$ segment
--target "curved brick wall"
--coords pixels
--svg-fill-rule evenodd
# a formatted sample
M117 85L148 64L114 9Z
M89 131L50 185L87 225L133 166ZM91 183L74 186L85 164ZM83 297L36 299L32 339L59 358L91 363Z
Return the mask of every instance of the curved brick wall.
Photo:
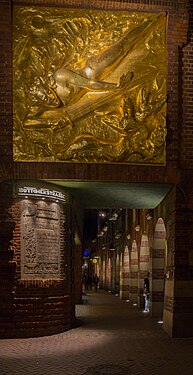
M12 196L12 189L13 185L11 183L2 185L1 190L5 197L4 202L1 202L1 212L5 213L1 216L0 235L0 273L1 277L0 290L0 337L24 337L46 335L61 332L72 327L74 319L74 306L72 300L71 259L72 240L69 234L70 214L69 203L54 203L47 199L46 202L39 199ZM24 200L26 207L36 207L37 211L36 216L31 212L22 219L22 212L21 208ZM56 221L55 212L53 207L59 211L59 223L57 228ZM32 220L33 225L31 225L29 220ZM6 229L3 224L6 222ZM57 235L53 232L57 230ZM36 255L38 251L41 255ZM22 223L22 220L27 220Z

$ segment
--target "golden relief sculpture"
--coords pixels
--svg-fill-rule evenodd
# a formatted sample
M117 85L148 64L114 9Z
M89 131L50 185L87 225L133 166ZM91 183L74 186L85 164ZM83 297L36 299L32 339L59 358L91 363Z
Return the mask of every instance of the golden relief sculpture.
M13 86L14 108L14 161L51 162L122 163L165 164L166 114L166 73L165 32L166 14L160 14L82 10L78 9L63 9L30 7L15 7L13 17Z

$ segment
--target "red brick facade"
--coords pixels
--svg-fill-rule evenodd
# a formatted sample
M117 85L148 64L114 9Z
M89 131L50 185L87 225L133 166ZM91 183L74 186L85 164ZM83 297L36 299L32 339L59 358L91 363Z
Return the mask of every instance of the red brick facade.
M4 299L6 308L2 313L5 318L1 333L6 336L6 330L22 330L22 326L28 330L27 334L32 335L35 327L37 334L42 334L46 329L48 320L53 318L52 313L54 308L56 323L50 333L61 330L61 321L66 323L66 329L72 325L72 311L71 290L63 288L62 283L54 282L43 285L36 283L20 283L18 273L20 258L18 251L19 247L18 202L12 201L11 180L18 180L67 179L72 180L134 182L169 183L174 184L174 190L157 210L157 219L161 211L169 226L168 249L171 270L170 277L176 281L174 288L175 297L165 294L165 307L173 316L173 328L165 328L172 335L182 335L182 307L186 300L186 320L192 321L193 296L181 296L180 288L184 287L177 281L189 281L192 277L192 265L188 262L192 256L193 226L193 195L192 191L193 173L193 81L193 42L192 38L193 26L193 6L191 1L186 0L160 1L143 0L119 1L99 1L41 0L2 0L0 4L1 21L0 26L1 71L0 76L0 180L2 184L0 202L1 208L0 251L3 283L0 287L0 292ZM13 134L12 71L12 7L19 4L24 6L33 5L58 7L67 6L100 9L119 9L131 11L156 12L166 12L167 16L167 121L166 166L121 165L101 164L59 163L22 163L13 161L12 139ZM47 307L46 317L43 318L44 312L44 307L40 321L36 321L28 327L24 317L26 313L33 315L37 304L41 307L42 299ZM16 251L10 246L11 240L16 244ZM67 234L68 250L72 245ZM67 216L71 221L71 212ZM6 199L3 198L6 191Z

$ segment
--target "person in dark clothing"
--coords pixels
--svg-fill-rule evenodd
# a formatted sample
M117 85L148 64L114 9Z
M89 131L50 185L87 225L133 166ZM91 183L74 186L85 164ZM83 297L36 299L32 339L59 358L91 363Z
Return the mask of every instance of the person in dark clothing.
M147 277L147 278L144 279L144 290L143 294L145 298L145 311L147 311L148 313L150 306L150 295L149 280L149 271Z
M89 274L88 279L88 286L89 290L92 290L92 275Z
M95 286L95 287L96 292L98 288L99 278L96 273L95 275L94 273L93 281Z
M83 277L84 281L85 290L88 290L89 282L89 276L86 272L84 275L84 279Z

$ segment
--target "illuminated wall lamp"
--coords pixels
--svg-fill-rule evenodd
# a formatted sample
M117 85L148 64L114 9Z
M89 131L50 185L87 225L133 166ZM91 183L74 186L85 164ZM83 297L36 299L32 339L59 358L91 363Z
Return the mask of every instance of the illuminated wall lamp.
M121 232L119 232L115 235L115 239L119 239L121 236L122 235Z
M116 221L118 216L117 212L116 214L115 212L112 216L112 217L109 218L109 221Z
M136 233L137 232L140 231L140 226L138 224L135 228Z
M115 248L112 242L109 247L110 252L111 251L115 251Z

